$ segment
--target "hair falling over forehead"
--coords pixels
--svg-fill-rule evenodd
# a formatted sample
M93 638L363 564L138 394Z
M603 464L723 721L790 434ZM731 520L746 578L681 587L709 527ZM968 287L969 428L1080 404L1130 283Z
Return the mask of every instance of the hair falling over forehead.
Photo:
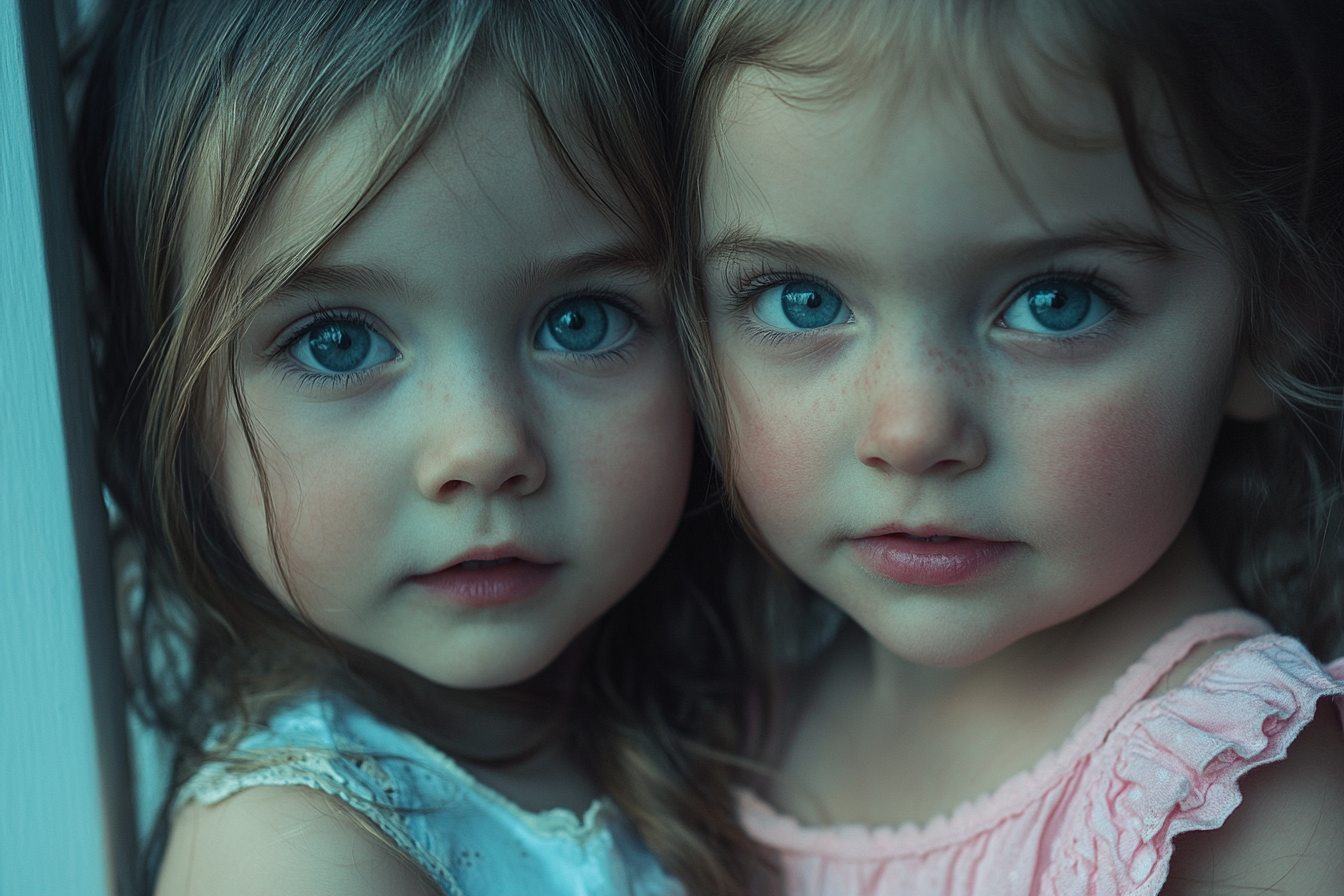
M131 0L115 4L93 49L74 154L82 217L101 284L91 304L105 482L125 516L145 582L128 669L143 712L174 740L178 784L204 760L209 731L224 718L261 716L280 699L318 683L339 687L431 741L445 742L452 720L398 705L399 698L456 699L381 660L335 643L289 613L246 562L213 492L215 440L221 416L234 405L269 503L259 444L234 368L239 334L253 311L301 268L386 185L440 127L451 127L459 100L475 79L498 79L516 89L532 115L535 141L592 200L621 220L654 272L671 271L670 177L651 41L628 4L615 0L307 0ZM736 749L738 703L747 691L744 652L713 594L713 582L694 572L713 553L681 535L639 593L599 622L580 688L549 728L580 738L597 784L622 805L663 863L695 892L745 893L755 854L735 821L724 770L706 756ZM382 126L371 162L322 213L281 235L258 239L287 177L351 111L371 103ZM649 648L643 641L682 629L688 647ZM609 176L601 189L584 175L595 164Z
M234 341L249 314L319 251L330 237L367 204L440 125L451 121L453 107L471 77L485 75L511 80L533 109L538 140L601 205L617 205L586 182L575 156L592 155L608 166L638 219L627 223L651 261L661 260L667 202L656 186L664 181L642 85L617 64L615 47L589 5L503 2L322 3L272 9L260 4L150 2L135 8L122 24L115 86L93 84L89 108L109 99L99 91L118 89L135 112L92 122L104 131L103 157L91 161L105 202L89 224L112 249L101 256L114 290L136 299L134 311L112 324L135 327L147 350L140 375L122 378L128 399L144 402L144 428L117 434L145 441L127 452L148 462L156 513L179 570L199 566L191 498L202 493L211 428L227 399L241 397L232 381ZM258 246L257 234L283 180L317 140L357 106L370 102L387 106L382 147L342 202L328 205L328 219L310 219L282 245ZM238 404L251 443L245 404Z
M1196 512L1209 548L1246 605L1326 658L1344 652L1344 413L1344 85L1337 73L1337 48L1344 39L1344 7L1330 0L685 0L677 10L678 47L685 59L678 89L679 190L685 215L680 241L686 271L697 271L701 192L725 97L735 77L748 68L765 78L779 74L816 88L789 101L825 103L874 80L904 91L947 85L965 91L974 106L1005 104L1037 135L1085 152L1098 135L1077 134L1034 107L1027 79L1033 71L1099 85L1107 92L1138 180L1159 215L1180 218L1183 208L1208 208L1225 227L1242 288L1238 297L1242 337L1253 366L1275 394L1280 413L1266 423L1225 423ZM699 284L687 281L678 289L676 310L700 408L731 491L734 457ZM1164 169L1153 150L1152 115L1171 124L1193 178Z

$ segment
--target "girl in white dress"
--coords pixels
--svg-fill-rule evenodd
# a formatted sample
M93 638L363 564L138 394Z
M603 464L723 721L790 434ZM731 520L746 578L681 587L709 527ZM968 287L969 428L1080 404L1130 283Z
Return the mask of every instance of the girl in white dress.
M716 766L683 747L737 698L713 682L732 681L736 648L710 596L693 588L689 542L655 570L681 520L693 458L693 421L665 298L668 186L655 85L638 28L598 2L145 0L109 24L93 64L78 135L80 194L104 300L94 308L106 476L145 574L136 653L143 705L176 748L172 798L162 821L157 893L663 893L737 891L747 856Z

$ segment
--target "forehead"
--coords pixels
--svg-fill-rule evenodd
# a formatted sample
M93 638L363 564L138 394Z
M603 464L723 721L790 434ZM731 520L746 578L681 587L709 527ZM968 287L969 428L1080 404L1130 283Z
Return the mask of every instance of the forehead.
M456 252L466 252L482 272L498 268L542 269L564 258L580 266L595 253L609 253L602 261L639 266L639 242L625 225L631 211L617 200L605 168L591 160L579 159L585 177L616 209L611 212L580 188L536 136L530 112L518 91L499 84L472 91L451 123L439 129L355 219L334 235L315 261L320 264L333 259L370 259L419 277L426 291L432 290L444 272L433 273L437 261ZM320 182L306 196L325 201ZM611 257L626 252L625 260Z
M414 154L401 165L395 145L404 122L387 101L376 96L363 100L312 141L284 173L267 201L249 217L244 214L245 238L236 248L233 268L237 282L253 284L238 311L245 314L274 289L267 272L320 260L355 245L372 248L380 238L379 255L407 254L414 243L430 232L431 218L442 219L448 205L427 195L415 196L411 181L453 200L451 228L471 236L473 222L508 211L529 211L557 227L580 231L599 218L608 231L626 233L633 214L616 189L606 167L579 151L573 154L585 184L605 200L602 206L577 185L538 136L533 112L515 86L500 78L482 77L465 92L444 123L428 134ZM221 208L230 198L203 177L193 192L203 200L193 204L181 255L188 275L213 263L204 253L219 244L210 227L228 216Z
M327 238L371 183L380 152L388 145L391 121L385 101L371 97L348 110L330 128L314 137L287 168L265 198L246 208L240 204L248 200L233 194L225 168L246 163L239 157L263 153L264 149L247 145L230 146L222 123L217 122L203 141L187 190L186 217L179 251L183 276L187 282L219 269L230 271L233 281L246 280L280 259L304 253ZM213 257L222 251L226 259Z
M737 237L759 231L781 241L809 244L821 240L829 249L880 244L886 253L927 252L928 243L1002 242L1112 223L1156 231L1164 227L1135 173L1108 93L1086 78L1051 78L1046 70L1024 70L1020 82L1032 113L1025 116L987 74L967 84L944 78L912 79L903 83L869 82L841 93L818 84L816 76L783 75L750 68L739 71L726 89L706 165L706 182L702 205L706 246L731 245ZM1178 167L1181 156L1174 141L1161 139L1162 119L1146 112L1153 123L1153 151Z

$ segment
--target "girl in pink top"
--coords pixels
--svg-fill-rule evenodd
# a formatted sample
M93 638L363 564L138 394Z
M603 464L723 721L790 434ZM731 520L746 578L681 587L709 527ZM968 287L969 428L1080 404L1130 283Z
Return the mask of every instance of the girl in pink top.
M1344 475L1341 471L1341 335L1344 331L1344 116L1336 54L1344 39L1338 2L988 0L686 0L679 12L687 217L699 275L680 312L714 448L748 528L779 564L849 617L821 648L787 674L765 780L741 801L745 823L777 852L790 893L972 894L1344 893L1344 752L1335 700L1344 692L1344 632Z

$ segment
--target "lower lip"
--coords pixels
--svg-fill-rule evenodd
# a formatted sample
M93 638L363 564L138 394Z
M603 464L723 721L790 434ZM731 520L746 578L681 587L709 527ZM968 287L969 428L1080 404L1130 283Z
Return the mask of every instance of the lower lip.
M503 606L524 601L532 596L549 581L558 568L558 564L539 564L521 560L515 560L506 564L468 569L459 564L430 574L411 576L410 581L453 603L470 608L481 608Z
M1013 543L964 538L954 538L940 542L925 541L901 535L883 535L855 539L853 543L860 563L871 572L890 580L913 586L950 586L962 584L987 574L1001 563L1013 547Z

